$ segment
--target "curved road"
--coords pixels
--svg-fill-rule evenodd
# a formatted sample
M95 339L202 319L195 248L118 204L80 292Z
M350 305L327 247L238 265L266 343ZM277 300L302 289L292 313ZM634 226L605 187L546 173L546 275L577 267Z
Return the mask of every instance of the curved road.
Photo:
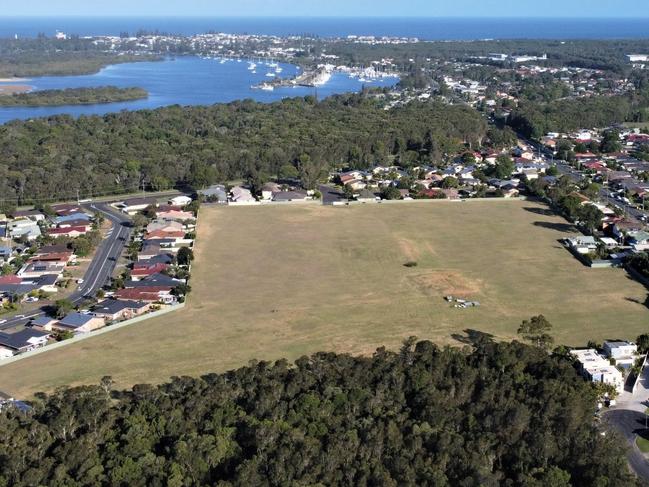
M648 432L649 418L645 414L649 401L649 366L644 366L634 392L624 391L617 400L617 405L601 415L608 425L618 432L626 440L629 449L627 455L630 467L645 483L649 484L649 461L636 445L636 438L639 433Z
M621 434L627 442L629 448L627 456L631 469L642 479L646 482L649 482L649 462L638 448L636 444L636 435L644 431L647 418L645 414L639 411L624 409L614 409L604 413L603 417L605 418L606 422Z
M94 297L95 293L104 285L112 274L123 249L128 243L131 235L130 218L125 214L116 212L108 203L97 203L84 205L84 209L101 214L108 220L112 222L112 227L109 231L108 236L99 244L94 257L85 273L83 282L68 298L73 304L77 305L89 297ZM26 324L31 319L45 314L46 307L42 307L40 310L21 316L9 319L0 326L0 331Z

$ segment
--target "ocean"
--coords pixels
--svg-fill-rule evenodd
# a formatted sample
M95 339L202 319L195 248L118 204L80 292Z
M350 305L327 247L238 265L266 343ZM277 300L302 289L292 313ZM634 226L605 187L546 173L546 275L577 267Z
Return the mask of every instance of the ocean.
M233 33L249 33L273 35L289 35L310 34L322 37L343 37L349 35L365 35L407 37L415 37L426 40L523 39L586 39L649 38L649 20L642 18L609 19L569 18L393 18L281 18L139 17L47 17L0 17L0 37L36 37L40 32L52 37L57 30L82 36L101 35L118 35L122 32L135 33L142 30L188 35L215 31Z

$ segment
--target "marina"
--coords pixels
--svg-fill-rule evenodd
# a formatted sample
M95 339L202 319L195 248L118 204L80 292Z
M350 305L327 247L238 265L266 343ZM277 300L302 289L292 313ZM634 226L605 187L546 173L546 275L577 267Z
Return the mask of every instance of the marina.
M317 86L319 98L337 94L360 91L364 84L353 72L345 72L335 69L318 70L314 72L304 71L298 66L269 59L241 59L212 56L183 56L159 61L149 61L111 65L92 75L35 77L19 83L35 91L84 87L116 86L121 88L141 87L149 93L148 99L95 105L44 107L10 107L0 108L0 124L16 119L27 119L64 114L76 117L83 115L98 115L125 110L153 109L170 105L207 105L245 99L268 103L291 97L313 95ZM371 86L392 86L398 81L398 77L385 77ZM17 83L6 80L0 82L0 91L12 89Z

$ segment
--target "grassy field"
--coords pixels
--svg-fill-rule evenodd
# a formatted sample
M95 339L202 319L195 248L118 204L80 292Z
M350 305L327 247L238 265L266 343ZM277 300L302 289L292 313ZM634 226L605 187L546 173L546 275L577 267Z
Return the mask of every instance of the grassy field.
M61 385L96 382L104 375L112 375L119 387L141 382L161 382L173 375L195 375L243 366L253 358L271 360L284 357L291 359L320 350L368 354L383 345L394 348L410 335L445 343L459 343L466 330L479 330L503 339L512 339L521 320L543 312L553 324L556 341L571 345L584 345L589 339L632 338L649 330L649 310L643 304L648 291L620 269L587 269L557 242L575 231L565 222L534 202L502 201L484 202L420 202L349 207L289 206L225 208L204 208L200 216L191 297L185 310L0 368L0 388L21 397ZM479 301L483 304L477 309L453 309L442 299L447 293ZM404 267L407 261L417 261L417 267Z

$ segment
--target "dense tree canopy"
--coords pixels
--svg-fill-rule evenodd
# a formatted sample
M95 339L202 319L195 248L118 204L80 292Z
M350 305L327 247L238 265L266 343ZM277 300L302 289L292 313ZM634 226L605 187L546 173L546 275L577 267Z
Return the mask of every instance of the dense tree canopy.
M121 88L110 86L94 87L71 88L59 90L43 90L26 93L20 93L4 96L0 96L0 106L54 106L110 103L115 102L135 100L148 97L147 91L141 88L134 87L128 88Z
M299 178L309 185L334 165L369 166L398 159L405 164L438 160L466 144L479 145L486 134L486 124L479 114L469 107L449 106L434 102L416 103L387 111L371 98L361 95L347 95L327 99L319 104L311 97L291 99L271 104L256 103L249 100L206 107L172 107L75 119L64 115L30 121L16 121L0 126L0 194L4 199L19 203L49 199L64 199L76 195L77 189L85 196L133 191L144 186L158 191L179 184L187 184L196 187L234 178L246 178L262 182L268 177L287 173L287 165L292 165Z
M101 385L59 390L50 396L40 395L30 414L9 410L0 415L0 485L24 486L31 485L242 485L376 485L495 486L500 485L547 486L633 486L622 448L612 436L601 436L591 420L595 405L595 388L579 377L569 360L549 355L540 349L519 344L493 343L482 337L473 350L441 349L429 342L408 341L397 354L380 349L371 358L321 353L297 360L293 367L285 361L252 363L249 367L219 375L213 374L197 379L182 377L160 386L138 385L128 392L111 392L111 378L103 378Z

